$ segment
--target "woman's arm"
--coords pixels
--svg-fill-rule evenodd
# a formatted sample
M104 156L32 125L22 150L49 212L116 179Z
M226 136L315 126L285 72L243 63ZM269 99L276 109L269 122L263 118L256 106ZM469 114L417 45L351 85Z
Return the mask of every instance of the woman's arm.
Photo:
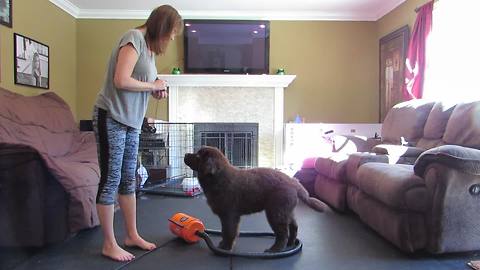
M162 90L166 88L165 82L161 80L157 80L151 83L149 82L143 82L135 79L131 77L134 68L138 59L138 54L133 45L129 43L121 48L120 49L117 58L117 62L115 70L114 79L114 86L117 88L124 89L132 91L153 91Z

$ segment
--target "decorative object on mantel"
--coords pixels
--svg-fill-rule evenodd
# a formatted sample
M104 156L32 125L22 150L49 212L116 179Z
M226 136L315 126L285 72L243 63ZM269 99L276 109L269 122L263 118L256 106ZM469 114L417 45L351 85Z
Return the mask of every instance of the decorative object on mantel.
M179 67L175 67L173 68L171 73L176 75L181 74L181 71Z
M284 68L278 68L276 74L279 75L285 75L285 71Z
M0 24L4 25L8 27L12 28L12 1L14 0L0 0Z
M14 76L14 80L16 84L29 86L46 89L49 89L49 47L46 45L34 40L16 33L14 33L14 51L15 55Z
M387 113L394 105L404 101L404 97L403 93L405 61L409 39L409 28L407 24L399 29L381 38L379 44L380 52L380 69L379 92L380 101L379 122L383 122L384 119Z

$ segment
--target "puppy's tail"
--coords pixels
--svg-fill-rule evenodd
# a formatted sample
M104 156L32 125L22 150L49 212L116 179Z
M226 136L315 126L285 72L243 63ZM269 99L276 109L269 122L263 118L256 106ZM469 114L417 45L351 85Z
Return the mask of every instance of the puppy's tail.
M325 203L320 200L316 199L317 198L310 197L308 191L301 185L297 179L295 179L297 182L297 194L298 198L310 207L315 210L321 212L331 212L331 208Z

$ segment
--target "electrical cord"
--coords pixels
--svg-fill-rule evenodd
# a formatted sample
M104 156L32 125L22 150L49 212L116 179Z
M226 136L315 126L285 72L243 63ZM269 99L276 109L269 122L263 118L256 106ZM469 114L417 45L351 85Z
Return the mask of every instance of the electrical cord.
M196 234L203 239L204 239L207 245L216 255L225 256L230 256L250 258L269 259L281 258L291 256L301 251L303 244L299 239L296 239L294 245L291 249L284 250L279 252L235 252L222 249L216 247L213 243L209 236L209 233L213 235L221 235L221 231L215 230L206 229L205 232L197 231ZM238 236L258 236L256 237L265 236L275 236L275 234L270 232L240 232Z
M206 243L209 248L215 255L224 256L231 256L248 258L269 259L273 259L286 257L291 256L297 253L301 250L303 246L302 242L297 238L293 247L289 249L283 251L277 252L235 252L217 248L210 238L209 234L216 235L221 235L221 230L215 230L207 229L203 232L198 230L196 233L200 238L204 239ZM152 250L146 252L142 254L134 259L123 264L113 270L119 270L124 268L129 265L154 252L166 246L170 243L177 240L177 238L168 241L162 245ZM271 232L248 232L244 231L239 233L240 237L244 236L255 237L273 237L276 235Z

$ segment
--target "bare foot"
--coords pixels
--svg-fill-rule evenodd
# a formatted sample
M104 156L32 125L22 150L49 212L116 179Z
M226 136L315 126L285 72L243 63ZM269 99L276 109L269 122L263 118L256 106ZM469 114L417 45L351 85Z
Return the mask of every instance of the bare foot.
M141 248L141 249L150 251L156 248L156 245L153 243L148 242L144 240L144 239L137 235L137 236L132 238L127 236L124 243L125 243L126 246L131 247L136 247Z
M116 244L104 244L102 250L102 255L103 255L114 260L124 262L133 260L135 257L134 255L126 251L119 246L115 243Z

